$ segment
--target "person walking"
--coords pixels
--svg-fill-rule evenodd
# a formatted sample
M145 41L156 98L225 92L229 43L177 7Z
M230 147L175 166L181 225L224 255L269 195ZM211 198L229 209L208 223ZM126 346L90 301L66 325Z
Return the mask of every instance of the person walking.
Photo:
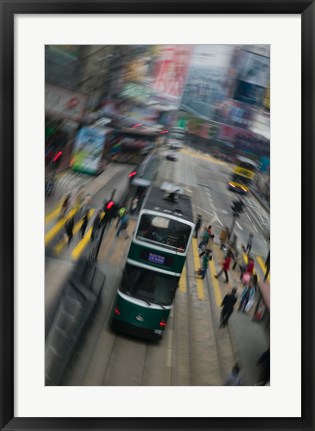
M123 205L119 208L118 213L118 219L116 225L116 227L117 229L121 221L126 213L126 211L127 211L125 206Z
M208 266L209 260L212 260L212 250L210 249L206 249L205 251L201 253L202 261L201 272L200 274L202 279L204 279L205 278Z
M62 204L60 213L59 218L60 219L64 218L67 214L70 208L71 200L71 192L68 192L65 196L63 201Z
M240 297L240 303L238 309L238 311L243 311L241 312L245 313L245 309L249 300L251 296L252 290L253 288L251 282L249 285L245 287Z
M225 283L227 283L229 282L228 271L230 267L231 260L231 256L229 252L226 257L224 259L222 263L222 265L221 269L218 274L214 275L215 278L218 278L224 271L225 277Z
M232 368L231 372L228 375L224 383L224 386L243 386L244 384L243 380L240 375L240 368L238 364L236 362Z
M247 272L248 276L249 274L248 278L251 278L253 274L254 270L254 262L253 258L249 257L248 258L248 262L246 266L243 266L239 269L241 269L241 272L239 281L242 281L244 276Z
M99 209L94 219L92 227L91 240L93 241L97 232L101 226L101 221L102 209Z
M226 242L228 239L229 233L229 229L226 227L225 227L221 229L219 240L220 238L220 250L222 250L226 248L225 246Z
M238 265L240 269L243 270L243 260L241 252L237 249L235 249L234 254L234 259L233 257L234 262L233 263L232 270L236 270L236 268Z
M85 234L86 229L88 224L89 216L89 211L88 211L84 214L83 219L83 220L80 230L81 238L83 238Z
M65 228L66 234L68 238L68 246L69 246L73 237L74 219L74 217L69 217L65 224Z
M202 219L201 215L198 215L197 218L196 225L195 223L194 237L198 239L198 233L200 229L202 223Z
M227 324L230 317L234 310L234 306L237 301L236 293L238 288L234 287L231 292L230 294L226 294L223 299L221 305L222 309L220 317L220 328L224 328Z
M243 247L245 253L249 254L252 248L253 236L252 232L251 234L250 232L247 242L246 247Z
M120 221L120 225L117 231L116 236L117 237L119 237L121 231L124 231L125 233L125 239L129 238L126 230L128 226L129 217L126 210L126 212L123 217L122 217Z
M198 245L198 249L200 249L202 253L203 252L207 245L209 240L210 236L206 227L204 227L204 231L202 235L200 243Z

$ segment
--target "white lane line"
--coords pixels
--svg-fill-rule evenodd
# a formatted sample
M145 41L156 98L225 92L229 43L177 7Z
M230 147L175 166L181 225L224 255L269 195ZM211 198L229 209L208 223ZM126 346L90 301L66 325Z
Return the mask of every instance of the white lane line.
M243 231L243 229L239 223L237 221L236 224L241 231Z
M256 231L257 233L258 231L258 229L257 229L255 224L253 224L254 228Z

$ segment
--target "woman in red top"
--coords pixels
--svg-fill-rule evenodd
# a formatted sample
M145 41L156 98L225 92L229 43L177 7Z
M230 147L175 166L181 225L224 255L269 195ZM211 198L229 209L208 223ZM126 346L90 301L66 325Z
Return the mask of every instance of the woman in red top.
M240 281L242 281L244 273L248 273L251 277L253 274L254 266L254 262L253 258L248 258L248 262L245 268L244 266L242 270L241 268L241 272Z
M222 263L222 267L218 274L214 277L217 278L224 272L226 280L225 279L225 283L227 283L229 282L228 271L230 267L231 259L231 254L228 254L225 258L223 262Z

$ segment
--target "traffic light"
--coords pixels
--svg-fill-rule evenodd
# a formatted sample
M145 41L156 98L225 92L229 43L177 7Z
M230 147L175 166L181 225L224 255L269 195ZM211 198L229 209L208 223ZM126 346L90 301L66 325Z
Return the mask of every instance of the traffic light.
M105 209L108 211L110 211L113 207L115 205L114 201L111 200L107 202L105 206Z
M115 215L116 205L116 203L111 199L104 203L104 210L105 214L103 219L104 221L105 222L110 222Z
M244 202L240 200L236 201L233 201L231 207L233 212L235 216L239 216L244 210Z

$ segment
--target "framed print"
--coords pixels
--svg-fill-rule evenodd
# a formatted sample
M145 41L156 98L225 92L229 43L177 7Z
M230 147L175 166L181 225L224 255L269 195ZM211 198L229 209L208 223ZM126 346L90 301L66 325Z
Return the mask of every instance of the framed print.
M314 5L312 1L178 2L18 2L1 0L1 359L1 429L261 429L314 429L313 331L313 215Z

